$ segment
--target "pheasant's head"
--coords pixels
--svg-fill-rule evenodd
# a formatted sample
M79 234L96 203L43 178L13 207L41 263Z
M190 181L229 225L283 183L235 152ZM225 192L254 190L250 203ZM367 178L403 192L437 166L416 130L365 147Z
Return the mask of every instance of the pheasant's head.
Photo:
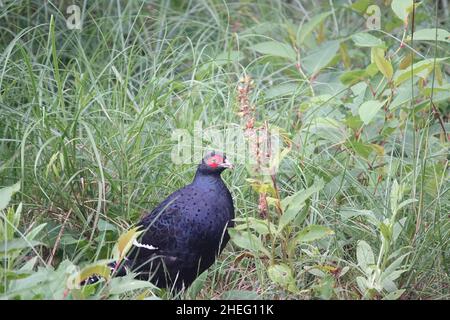
M233 165L227 160L226 155L220 152L215 151L211 151L206 154L202 160L202 162L199 166L199 170L206 174L212 174L216 173L220 174L223 171L228 168L232 169Z

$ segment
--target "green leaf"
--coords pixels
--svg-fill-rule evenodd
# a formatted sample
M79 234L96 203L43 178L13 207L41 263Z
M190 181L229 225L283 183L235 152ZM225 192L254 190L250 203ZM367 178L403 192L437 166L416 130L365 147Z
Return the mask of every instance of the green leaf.
M315 241L334 234L334 231L324 226L320 225L310 225L298 232L296 236L295 237L295 241L298 242L310 242Z
M364 272L368 275L372 273L370 266L375 264L375 260L374 255L372 250L370 246L366 241L362 240L359 240L357 246L357 253L356 251L358 264Z
M415 41L436 41L450 42L450 34L447 30L441 29L437 29L437 36L436 33L436 29L434 28L426 28L428 29L423 29L415 31L413 35L414 42ZM411 41L411 36L406 37L406 41Z
M388 243L391 241L392 237L392 231L390 227L386 224L383 222L381 222L379 226L380 231L383 237Z
M6 208L8 205L11 199L12 195L20 190L20 181L15 184L11 186L0 189L0 211Z
M118 240L114 249L114 256L117 261L121 261L125 256L126 254L133 244L134 240L136 240L139 235L143 232L143 230L139 231L138 232L139 227L135 227L126 232L120 236Z
M270 55L288 59L292 61L296 61L297 55L294 49L290 45L275 41L266 41L268 42L257 43L249 48L253 50L265 55Z
M299 36L299 44L303 44L307 36L310 35L313 30L328 17L331 13L332 12L325 12L315 16L310 20L302 26Z
M407 24L408 20L408 15L412 12L413 4L413 0L392 0L391 7L394 12L397 16L399 18L406 24ZM418 4L419 3L415 4L417 6Z
M370 100L365 102L359 107L359 108L358 112L361 119L364 123L364 124L368 125L373 119L380 109L383 107L384 103L376 100Z
M97 226L97 229L100 231L117 231L117 226L103 219L99 219Z
M270 254L266 248L263 245L260 239L249 231L242 232L232 229L228 231L232 241L239 247L256 253L261 252L265 254L266 256L270 256Z
M378 72L378 68L376 64L375 63L371 63L371 64L367 66L365 70L367 75L370 77L371 77L377 74Z
M208 272L207 270L203 272L192 282L192 283L189 288L188 292L191 299L195 299L198 295L203 287L208 277Z
M369 287L369 285L368 281L364 278L360 276L359 276L357 277L356 278L357 284L359 288L362 293L365 293Z
M31 248L38 245L41 245L42 243L37 241L25 239L23 238L12 239L14 240L1 241L0 244L0 254L8 253L9 252L16 250L22 250L27 248Z
M277 284L285 288L294 293L298 291L296 286L294 276L293 278L293 273L291 268L285 264L281 263L282 264L271 265L268 269L268 275L271 280Z
M253 217L250 217L246 218L235 218L234 221L237 222L242 222L242 223L238 225L233 229L238 230L244 230L248 228L250 228L254 230L261 235L265 235L270 233L269 226L270 226L272 232L276 229L274 225L266 220L258 219Z
M360 13L361 14L365 13L367 8L371 2L371 0L356 0L351 6L352 9Z
M111 274L111 269L107 266L106 262L101 261L97 262L97 263L89 265L84 268L78 273L78 277L75 277L81 282L87 279L92 276L97 275L98 275L106 279L109 279Z
M409 253L404 254L399 257L386 268L383 272L380 277L381 280L383 280L387 277L390 277L391 280L395 280L396 278L391 275L394 271L395 271L401 266L403 261L407 256L411 254L411 252L407 252Z
M323 43L316 49L310 54L302 59L302 66L310 75L315 74L328 65L337 53L339 49L339 41L328 41Z
M392 78L393 74L393 68L390 62L385 57L385 50L381 48L377 47L372 47L371 52L372 61L375 62L376 65L379 71L389 80Z
M110 294L119 295L117 294L122 294L127 292L145 288L157 288L151 282L147 281L117 277L118 278L113 278L110 283Z
M388 291L392 291L397 290L397 288L394 282L397 279L405 272L407 271L406 269L404 270L397 270L392 272L384 277L381 283L384 289Z
M295 219L300 211L303 207L307 199L315 193L319 192L325 185L323 180L319 180L314 183L314 185L304 190L303 189L297 192L293 195L285 198L281 201L281 203L283 210L283 214L280 219L278 226L278 233L288 224Z
M290 96L294 94L299 87L300 86L296 83L286 83L278 85L272 86L266 91L265 98L267 100L282 96L288 95Z
M353 70L343 73L339 78L342 83L347 86L351 86L363 80L366 75L366 71L361 69L355 69L357 70Z
M373 151L373 149L370 144L368 144L352 139L345 144L345 145L352 149L359 155L366 159L368 159L368 158Z
M333 276L329 274L326 274L321 280L320 278L319 284L318 284L313 287L316 294L318 296L322 299L327 300L331 299L333 295L335 282Z
M361 32L355 34L351 36L351 38L354 42L356 46L363 47L380 47L384 46L384 42L380 39L374 36L367 32Z
M401 71L397 71L394 77L394 82L397 87L404 82L410 79L412 75L414 76L418 76L422 78L426 78L433 70L434 64L436 59L436 67L438 67L440 61L442 61L447 58L439 58L435 59L426 59L416 63Z
M29 231L26 235L26 239L30 240L34 240L34 239L37 235L40 232L44 229L47 224L48 223L43 223L37 226L36 226Z

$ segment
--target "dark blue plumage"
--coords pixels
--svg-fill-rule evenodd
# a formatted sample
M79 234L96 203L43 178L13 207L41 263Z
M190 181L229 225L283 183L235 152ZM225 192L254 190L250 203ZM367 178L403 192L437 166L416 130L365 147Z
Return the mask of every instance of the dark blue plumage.
M124 264L118 271L118 275L123 275L126 269L137 272L140 279L149 280L159 287L174 287L178 289L189 286L195 278L213 264L218 254L223 250L229 239L227 228L233 226L234 210L232 198L230 193L220 176L221 172L231 166L224 155L214 152L207 154L198 168L194 179L192 183L174 192L163 201L140 221L138 225L145 230L142 236L130 251Z

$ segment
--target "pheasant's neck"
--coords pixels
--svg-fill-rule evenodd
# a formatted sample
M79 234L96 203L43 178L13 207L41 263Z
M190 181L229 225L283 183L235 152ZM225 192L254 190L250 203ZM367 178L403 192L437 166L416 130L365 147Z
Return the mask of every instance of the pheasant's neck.
M205 174L199 171L197 171L196 175L195 175L193 183L199 186L203 186L207 188L216 187L223 188L221 187L225 186L220 176L220 174Z

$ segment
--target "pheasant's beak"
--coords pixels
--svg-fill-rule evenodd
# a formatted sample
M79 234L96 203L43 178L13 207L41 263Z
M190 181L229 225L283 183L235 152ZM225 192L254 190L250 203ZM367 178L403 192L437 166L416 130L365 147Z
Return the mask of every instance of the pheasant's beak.
M234 167L232 163L227 160L229 159L225 159L223 163L219 165L219 167L231 169L235 168Z

